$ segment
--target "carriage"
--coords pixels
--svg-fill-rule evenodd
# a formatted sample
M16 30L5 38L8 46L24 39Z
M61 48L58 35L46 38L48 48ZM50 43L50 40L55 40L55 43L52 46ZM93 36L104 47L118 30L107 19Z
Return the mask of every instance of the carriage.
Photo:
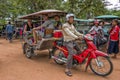
M37 45L35 46L31 45L33 42L33 38L32 37L34 36L31 35L31 31L28 31L25 35L24 33L23 43L22 41L23 45L22 43L23 51L23 52L27 58L32 58L30 57L34 56L34 52L36 51L47 50L49 51L49 56L51 52L52 47L53 49L53 44L55 40L57 40L61 39L62 36L61 31L62 30L54 30L53 33L53 37L47 38L43 37L42 40L38 40ZM54 17L56 15L60 15L58 16L64 17L67 13L63 11L57 10L44 10L30 14L20 17L20 19L30 19L36 21L34 20L39 20L42 24L42 16L47 14L49 17Z

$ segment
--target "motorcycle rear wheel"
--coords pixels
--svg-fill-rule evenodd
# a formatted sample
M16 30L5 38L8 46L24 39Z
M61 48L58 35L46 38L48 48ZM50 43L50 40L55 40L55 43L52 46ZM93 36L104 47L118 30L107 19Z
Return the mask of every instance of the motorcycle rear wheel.
M58 49L55 49L53 53L53 55L55 58L62 59L63 56L64 58L64 56L63 52ZM54 59L55 62L60 65L64 65L66 63L61 61L60 61L56 59Z

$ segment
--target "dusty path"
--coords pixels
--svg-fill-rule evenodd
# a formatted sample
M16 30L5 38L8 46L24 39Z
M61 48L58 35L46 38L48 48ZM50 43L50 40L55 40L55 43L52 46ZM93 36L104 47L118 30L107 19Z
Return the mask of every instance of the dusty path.
M24 56L22 52L21 43L19 41L15 41L11 44L9 44L6 40L2 39L0 39L0 80L120 80L120 55L117 60L113 59L112 60L112 61L114 65L114 70L112 74L107 77L102 77L94 75L89 69L88 72L84 72L84 65L73 69L72 72L73 72L73 76L71 77L66 76L64 73L65 66L61 66L56 64L52 61L48 59L48 55L47 51L43 51L37 56L33 58L31 59L33 60L28 59Z

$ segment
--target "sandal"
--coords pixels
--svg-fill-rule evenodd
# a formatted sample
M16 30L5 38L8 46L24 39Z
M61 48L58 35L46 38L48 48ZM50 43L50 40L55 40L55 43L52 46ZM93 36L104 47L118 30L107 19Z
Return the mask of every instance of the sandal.
M111 57L115 59L117 58L117 55L115 53L114 56Z
M66 75L71 77L72 75L73 74L69 71L66 71L65 73Z
M111 58L116 59L117 57L116 56L112 56Z

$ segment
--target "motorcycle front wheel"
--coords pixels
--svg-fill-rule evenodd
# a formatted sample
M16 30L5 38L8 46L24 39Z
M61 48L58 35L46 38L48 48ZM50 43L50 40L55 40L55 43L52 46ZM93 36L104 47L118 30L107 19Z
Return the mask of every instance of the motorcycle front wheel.
M109 57L106 57L100 56L95 59L92 59L90 63L90 68L92 71L93 72L97 75L102 76L107 76L111 74L113 70L113 65Z

